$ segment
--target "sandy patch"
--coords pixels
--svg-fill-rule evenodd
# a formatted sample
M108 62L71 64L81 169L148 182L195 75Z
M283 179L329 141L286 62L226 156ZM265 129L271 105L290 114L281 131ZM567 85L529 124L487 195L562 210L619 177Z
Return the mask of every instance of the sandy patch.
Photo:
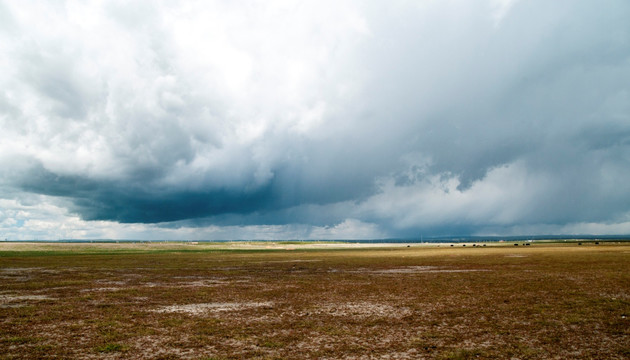
M294 259L292 260L274 260L264 261L252 262L255 263L263 264L268 263L305 263L320 262L323 260L315 259Z
M32 300L34 301L49 300L55 300L57 299L44 295L12 295L2 294L4 295L0 295L0 302L24 301Z
M618 293L600 293L599 295L602 297L607 298L611 300L630 300L630 295L626 293L622 293L616 292Z
M258 249L285 250L314 249L352 249L375 248L398 248L406 247L410 245L414 247L433 247L439 245L436 243L415 244L397 243L367 243L317 242L305 241L302 243L288 244L280 242L260 241L253 241L239 242L198 242L198 244L194 244L186 242L143 242L131 243L127 242L115 243L69 243L47 242L28 242L22 243L4 242L0 242L0 249L4 251L69 251L81 253L89 253L97 251L142 251L159 249L160 250L190 250L191 248L198 249L216 250L229 249Z
M229 303L202 303L196 304L174 305L161 307L152 311L160 313L184 313L192 315L200 315L209 312L228 312L267 307L272 307L272 302L233 302Z
M404 273L411 273L432 272L444 269L442 269L436 266L409 266L407 267L390 269L378 270L369 270L365 272L384 274L391 273L397 274Z
M476 272L491 271L486 269L455 269L433 266L408 266L406 267L387 269L376 270L368 269L359 269L351 272L363 273L380 274L405 274L428 273L451 273L472 272Z
M349 302L347 303L332 303L323 305L317 308L314 312L317 314L328 314L334 316L361 318L377 317L396 318L400 318L406 316L411 315L412 311L408 308L404 307L397 307L386 304L382 304L370 302Z
M27 306L28 302L41 301L47 301L56 300L58 299L43 295L22 295L4 294L0 294L0 308L19 307Z
M246 279L232 280L204 279L206 280L199 280L176 282L171 283L155 282L147 282L138 286L151 288L156 287L178 288L193 287L210 287L223 286L235 283L246 283L250 281Z
M30 272L42 270L42 268L32 267L30 268L4 268L0 269L0 273L5 274L20 274L26 272Z
M125 288L111 287L101 287L97 288L85 289L79 290L82 292L110 292L123 290Z
M94 282L103 285L108 285L123 286L127 285L127 282L123 281L102 280L101 280L97 280Z
M151 335L138 337L132 341L132 347L140 350L142 354L142 358L150 359L157 358L176 358L181 359L200 358L199 349L184 349L171 346L173 341L183 341L188 339L188 336L182 334L176 338L170 336L160 335Z
M227 285L233 282L234 281L224 280L207 279L205 280L199 280L184 282L180 282L175 285L177 287L209 287Z
M53 274L57 274L61 272L60 270L55 269L51 269L39 267L29 267L25 268L5 268L1 270L6 273L12 274L29 273L38 273ZM73 269L65 269L69 271Z

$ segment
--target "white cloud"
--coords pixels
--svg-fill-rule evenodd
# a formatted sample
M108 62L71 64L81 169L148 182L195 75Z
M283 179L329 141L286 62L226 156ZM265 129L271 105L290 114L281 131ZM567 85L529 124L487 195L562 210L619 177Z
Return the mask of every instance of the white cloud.
M547 179L530 174L521 162L492 169L484 178L465 190L458 190L460 183L456 175L445 173L433 175L399 185L393 177L384 180L378 193L361 204L360 212L369 214L378 218L388 218L396 228L402 229L420 227L446 226L461 223L476 225L486 224L493 225L512 224L528 217L530 211L533 211L534 203L539 197L544 195Z
M499 26L502 20L507 16L510 11L519 0L492 0L490 2L492 10L492 16L494 20L495 26Z

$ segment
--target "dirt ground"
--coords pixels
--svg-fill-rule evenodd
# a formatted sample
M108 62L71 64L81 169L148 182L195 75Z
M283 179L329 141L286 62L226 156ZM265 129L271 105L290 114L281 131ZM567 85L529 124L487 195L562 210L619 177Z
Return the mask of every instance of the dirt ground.
M449 246L387 245L262 243L188 244L34 244L0 243L0 359L67 358L98 359L337 359L564 359L571 358L630 359L630 243L534 244L530 246Z

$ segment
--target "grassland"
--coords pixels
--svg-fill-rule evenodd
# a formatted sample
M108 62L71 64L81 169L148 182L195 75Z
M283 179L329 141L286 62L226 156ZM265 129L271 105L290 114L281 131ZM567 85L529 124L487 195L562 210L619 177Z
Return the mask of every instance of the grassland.
M65 358L109 359L249 359L436 359L503 358L526 359L569 358L630 359L630 244L534 244L530 246L391 246L387 247L334 244L119 244L0 244L0 359Z

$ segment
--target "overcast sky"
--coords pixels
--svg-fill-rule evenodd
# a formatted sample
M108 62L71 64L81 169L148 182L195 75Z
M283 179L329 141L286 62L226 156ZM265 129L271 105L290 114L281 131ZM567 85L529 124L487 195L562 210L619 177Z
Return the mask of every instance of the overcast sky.
M630 2L626 0L564 0L272 1L0 1L0 237L11 239L103 238L128 239L347 239L448 235L597 234L630 234Z

